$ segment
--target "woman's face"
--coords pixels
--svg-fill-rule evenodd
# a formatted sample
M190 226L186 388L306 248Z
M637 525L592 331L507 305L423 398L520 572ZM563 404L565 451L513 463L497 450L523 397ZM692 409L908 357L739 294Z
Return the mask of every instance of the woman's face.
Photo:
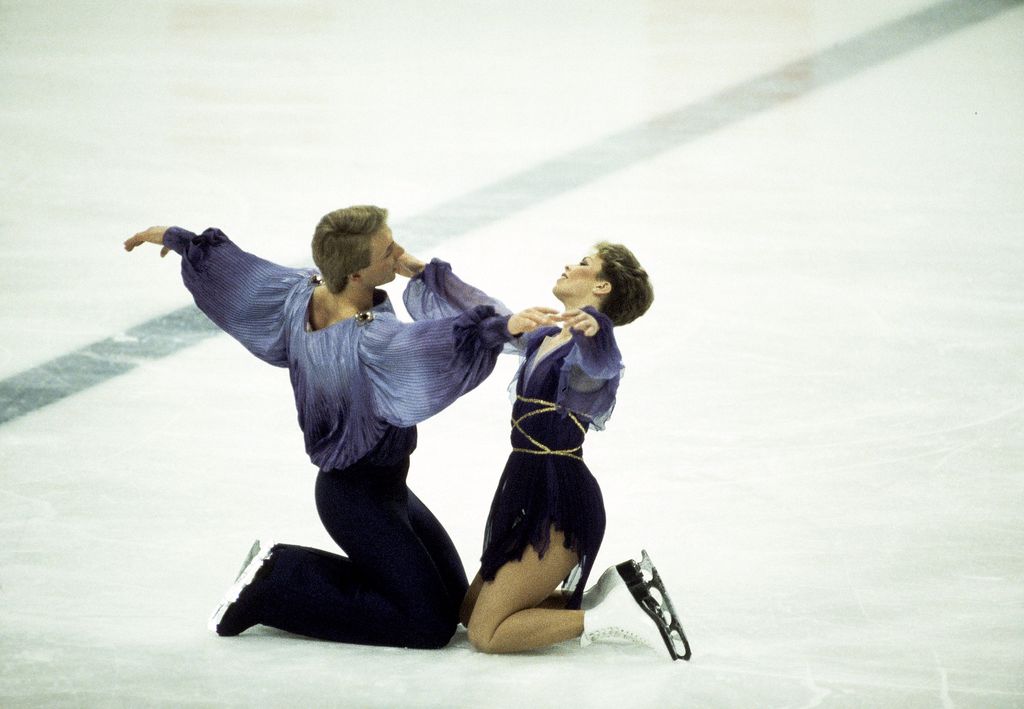
M594 291L600 284L606 282L599 278L603 265L603 261L599 255L593 253L581 259L578 263L566 265L562 275L558 279L553 288L554 295L564 302L567 297L573 299L586 298L592 295L598 295Z

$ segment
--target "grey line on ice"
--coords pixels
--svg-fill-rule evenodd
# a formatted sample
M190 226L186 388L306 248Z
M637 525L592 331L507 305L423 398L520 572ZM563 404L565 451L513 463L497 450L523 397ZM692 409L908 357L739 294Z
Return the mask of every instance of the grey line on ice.
M668 112L450 200L393 225L416 250L426 249L441 241L502 220L522 210L652 158L758 114L875 67L915 49L1021 5L1024 0L947 0L870 30L825 49L729 87L705 99ZM0 425L127 372L140 363L172 354L219 332L195 307L189 306L143 323L123 333L94 343L0 381Z

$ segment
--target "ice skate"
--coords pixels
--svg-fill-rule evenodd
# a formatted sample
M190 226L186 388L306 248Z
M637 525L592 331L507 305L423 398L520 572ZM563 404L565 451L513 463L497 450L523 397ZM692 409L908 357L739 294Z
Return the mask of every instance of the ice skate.
M238 601L263 568L265 563L271 556L274 542L268 541L256 540L251 547L233 584L225 593L220 603L209 619L208 628L219 635L224 636L237 635L255 623L246 622L244 609Z
M619 642L643 645L656 650L662 646L662 638L657 625L635 600L625 580L616 570L614 574L607 576L605 597L594 607L584 612L584 630L580 640L582 646L587 646L595 642Z
M678 614L675 610L659 574L646 551L642 549L642 560L638 563L632 560L619 564L616 568L628 587L637 603L657 626L666 647L674 660L678 659L689 660L692 653Z

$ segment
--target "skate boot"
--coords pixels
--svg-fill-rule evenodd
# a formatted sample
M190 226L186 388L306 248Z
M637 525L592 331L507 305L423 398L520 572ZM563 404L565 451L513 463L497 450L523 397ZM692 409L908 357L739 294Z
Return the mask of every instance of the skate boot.
M595 603L584 615L584 631L580 643L585 646L597 640L616 640L629 641L655 648L666 647L672 659L690 660L691 653L687 640L659 576L645 550L640 563L629 560L605 571L595 586L585 596L585 603Z
M274 542L256 540L251 547L233 584L225 593L220 603L209 619L208 628L220 636L236 636L258 622L254 616L254 606L258 593L253 583L269 571L271 565L266 563L271 556Z
M584 591L581 600L581 609L585 611L593 608L600 604L610 591L617 583L621 583L621 578L615 565L605 570L601 575L596 583Z

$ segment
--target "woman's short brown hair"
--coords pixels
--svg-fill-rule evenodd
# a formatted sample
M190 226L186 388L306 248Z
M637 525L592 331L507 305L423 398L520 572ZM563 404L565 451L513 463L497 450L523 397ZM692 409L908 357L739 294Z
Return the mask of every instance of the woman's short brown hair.
M349 275L370 265L370 238L386 225L388 210L375 206L359 205L333 211L323 216L315 229L312 245L313 259L331 293L339 293L345 288Z
M599 277L608 281L611 285L611 292L603 299L600 310L617 326L628 324L644 314L652 304L654 297L653 288L646 273L632 252L623 245L601 242L596 245L597 254L602 260L602 268Z

